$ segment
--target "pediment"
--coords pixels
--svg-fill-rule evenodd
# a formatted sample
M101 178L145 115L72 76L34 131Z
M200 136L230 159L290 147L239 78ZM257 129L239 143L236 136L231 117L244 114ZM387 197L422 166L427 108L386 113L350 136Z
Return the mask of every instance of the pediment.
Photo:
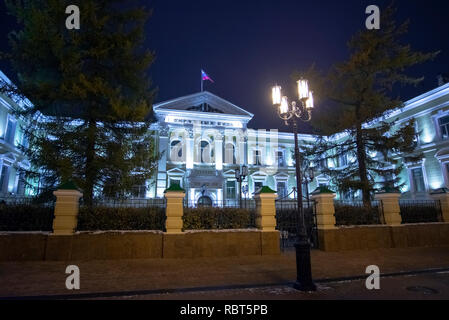
M219 114L239 116L246 117L250 119L254 116L251 113L209 92L206 91L194 94L163 102L154 105L153 109L156 113L160 112L169 111L197 112L207 114Z

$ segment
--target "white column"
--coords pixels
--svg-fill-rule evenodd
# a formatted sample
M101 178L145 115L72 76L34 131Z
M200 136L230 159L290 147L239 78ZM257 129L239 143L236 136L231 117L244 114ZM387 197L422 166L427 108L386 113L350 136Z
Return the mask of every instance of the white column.
M194 157L194 149L193 138L191 137L187 137L186 140L185 147L186 145L186 169L193 169Z
M215 138L215 154L214 152L215 158L215 162L216 170L220 171L223 170L223 140L222 136L218 136L216 137Z
M167 178L166 169L167 155L169 152L168 144L168 140L169 140L167 136L159 136L159 151L162 155L159 161L158 162L157 185L157 197L160 198L164 197L164 191L166 190L167 186Z

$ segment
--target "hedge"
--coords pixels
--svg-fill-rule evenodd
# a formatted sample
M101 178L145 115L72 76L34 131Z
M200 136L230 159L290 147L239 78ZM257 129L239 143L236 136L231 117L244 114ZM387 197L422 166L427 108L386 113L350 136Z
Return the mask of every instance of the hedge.
M204 207L200 208L185 208L183 218L184 230L202 230L225 229L240 229L255 228L255 211L251 210L236 208L221 208Z
M364 207L345 205L335 205L335 213L336 225L342 226L361 225L374 225L381 224L379 208L375 206L368 208L369 207Z
M0 231L52 231L52 227L54 214L54 207L50 206L27 204L14 204L12 205L0 204Z
M77 230L80 231L116 230L156 230L165 231L165 208L153 207L134 208L132 207L114 207L100 206L89 209L88 207L80 207Z

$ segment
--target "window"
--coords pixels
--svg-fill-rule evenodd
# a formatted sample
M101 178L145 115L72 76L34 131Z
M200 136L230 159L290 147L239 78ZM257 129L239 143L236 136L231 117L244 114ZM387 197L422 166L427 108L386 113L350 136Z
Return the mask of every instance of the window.
M343 167L347 166L348 163L347 159L347 155L345 154L340 154L338 158L338 163L339 167Z
M276 160L279 167L284 167L285 165L284 157L284 153L281 151L277 151L276 154Z
M170 145L170 159L173 161L182 161L183 152L182 148L182 144L181 141L177 140L173 141L172 141Z
M263 182L255 182L255 192L256 192L263 187Z
M14 142L15 133L16 129L16 122L12 117L8 117L8 119L5 137L5 141L11 144L15 143Z
M147 187L145 185L141 185L139 186L134 186L132 189L132 197L142 199L146 197L146 195Z
M278 198L282 199L287 197L287 193L286 182L277 182L277 192Z
M236 199L237 192L236 191L236 182L234 181L227 181L226 184L226 194L228 199Z
M448 139L449 137L449 116L446 116L439 119L438 120L439 125L442 139Z
M0 192L6 192L8 187L9 173L9 167L3 164L0 176Z
M169 182L168 187L172 186L173 185L180 185L178 186L182 187L182 179L180 178L173 178L169 177Z
M225 163L232 164L236 164L235 149L234 145L232 143L228 143L225 147Z
M411 170L414 187L414 191L417 192L424 192L426 191L425 186L423 173L422 168L416 168Z
M200 149L201 152L200 157L201 163L210 163L211 161L211 149L210 144L206 141L201 141Z
M261 159L261 151L259 150L254 150L254 165L259 166L262 164Z

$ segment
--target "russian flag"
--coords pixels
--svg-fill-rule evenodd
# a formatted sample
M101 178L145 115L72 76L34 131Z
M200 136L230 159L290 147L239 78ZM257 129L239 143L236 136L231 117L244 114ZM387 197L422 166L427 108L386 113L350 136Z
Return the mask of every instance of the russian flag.
M208 80L212 82L213 83L215 82L202 70L201 69L202 77L203 82L204 80Z

